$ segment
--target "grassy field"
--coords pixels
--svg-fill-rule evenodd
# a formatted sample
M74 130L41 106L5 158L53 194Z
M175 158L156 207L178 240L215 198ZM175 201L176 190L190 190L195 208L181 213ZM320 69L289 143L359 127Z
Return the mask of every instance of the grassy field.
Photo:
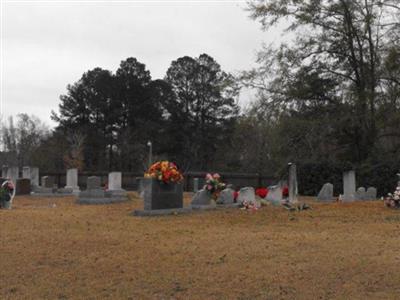
M0 270L0 299L332 299L400 299L400 212L384 208L381 201L346 204L318 204L309 199L302 199L310 202L314 210L290 213L280 207L266 207L254 213L237 209L204 212L185 215L146 218L130 216L131 211L142 207L142 201L132 192L131 201L121 204L89 206L75 204L72 197L55 199L45 198L17 197L14 202L14 209L10 211L0 210L1 259Z

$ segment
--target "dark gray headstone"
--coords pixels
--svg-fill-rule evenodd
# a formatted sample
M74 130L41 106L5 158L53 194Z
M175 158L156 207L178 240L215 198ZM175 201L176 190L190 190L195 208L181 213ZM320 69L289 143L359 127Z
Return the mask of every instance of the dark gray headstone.
M42 179L42 187L45 188L54 188L54 185L55 181L53 176L43 176Z
M294 163L290 163L289 166L288 186L289 192L289 202L292 203L297 203L298 201L298 190L297 175L297 171L296 166Z
M24 178L18 178L16 182L16 195L29 195L31 192L31 183L30 179Z
M333 195L333 184L329 183L325 183L320 191L317 196L317 200L322 201L332 201L334 200Z
M91 176L87 178L87 189L101 189L101 181L100 177L96 176Z
M144 210L168 209L177 208L183 208L183 187L182 183L166 184L154 179L148 178L143 178L144 198Z
M194 178L193 181L193 191L195 194L198 190L199 186L199 178Z

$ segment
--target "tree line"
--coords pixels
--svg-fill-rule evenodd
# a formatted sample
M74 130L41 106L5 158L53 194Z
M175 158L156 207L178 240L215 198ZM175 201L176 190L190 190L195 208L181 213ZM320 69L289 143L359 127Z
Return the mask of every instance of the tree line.
M58 126L53 130L42 131L40 141L34 138L34 146L26 150L23 134L15 135L20 141L12 141L10 124L3 126L4 153L14 153L19 163L29 161L50 170L74 166L86 170L102 170L143 171L147 165L148 141L152 142L155 159L175 160L182 169L194 171L209 170L251 172L280 176L289 161L310 165L314 162L345 165L349 167L387 163L396 164L400 161L400 10L397 0L309 0L305 1L287 0L250 1L248 11L252 18L260 23L267 32L288 23L285 42L264 47L257 55L258 67L233 75L223 71L215 59L206 54L195 57L184 56L173 61L162 79L153 79L143 63L132 57L123 61L115 72L98 68L85 72L78 81L67 86L67 92L60 97L59 111L51 114ZM239 110L237 99L241 87L250 88L257 92L250 106ZM26 155L30 150L43 155Z

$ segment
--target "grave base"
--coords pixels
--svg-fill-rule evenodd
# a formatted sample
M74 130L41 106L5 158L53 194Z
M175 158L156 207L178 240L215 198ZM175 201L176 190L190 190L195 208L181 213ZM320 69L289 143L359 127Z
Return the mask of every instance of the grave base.
M76 202L76 203L81 204L90 204L97 205L108 204L119 203L124 202L130 200L127 198L117 198L109 197L106 197L102 198L79 198Z
M236 203L232 203L234 204L217 205L213 204L214 205L192 205L188 207L180 208L163 209L151 210L136 210L132 212L133 217L134 216L139 216L143 217L148 216L156 216L173 215L193 213L200 212L204 211L219 210L230 208L238 208L240 204Z
M162 209L152 210L137 210L133 211L132 215L135 216L159 216L170 215L185 214L190 213L193 211L190 207L186 207L187 208Z

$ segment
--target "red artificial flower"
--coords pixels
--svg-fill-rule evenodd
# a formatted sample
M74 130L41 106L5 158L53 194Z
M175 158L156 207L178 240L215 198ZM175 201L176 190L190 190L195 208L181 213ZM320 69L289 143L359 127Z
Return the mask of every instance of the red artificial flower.
M266 197L268 193L268 189L267 188L263 188L263 187L261 188L257 188L255 192L256 195L262 198L265 198Z
M236 201L239 195L239 192L238 191L234 191L234 201Z
M284 186L282 190L282 196L285 197L289 196L289 191L288 186Z

